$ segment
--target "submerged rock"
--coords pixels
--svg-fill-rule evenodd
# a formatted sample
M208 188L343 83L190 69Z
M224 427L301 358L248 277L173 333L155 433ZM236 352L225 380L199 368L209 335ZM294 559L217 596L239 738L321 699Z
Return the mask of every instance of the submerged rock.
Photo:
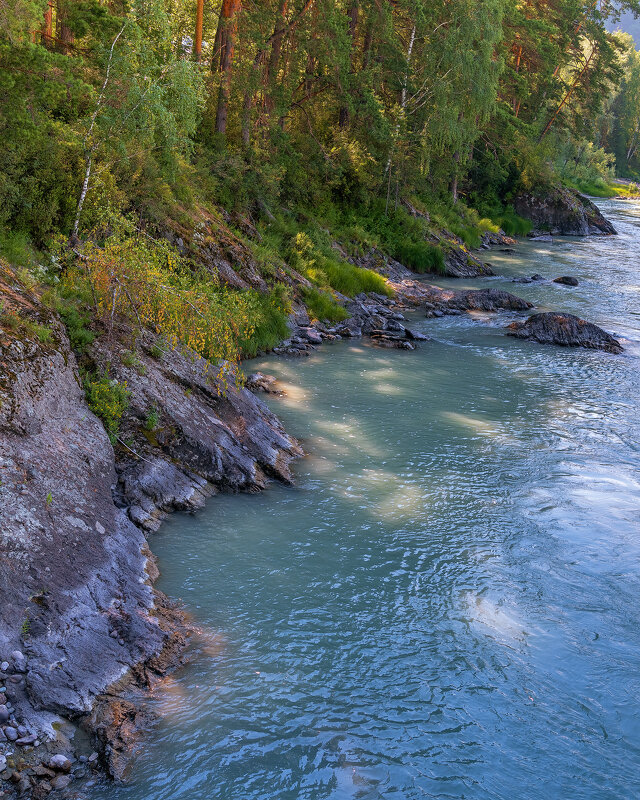
M623 348L618 340L598 326L571 314L550 312L531 315L526 321L514 322L507 326L507 334L518 338L532 340L545 344L554 344L562 346L572 346L603 350L607 352L618 354L622 352Z
M513 205L516 213L532 222L536 228L544 228L551 234L584 236L589 235L611 235L617 233L614 227L602 214L593 202L576 191L562 187L552 189L543 195L521 194L514 198ZM536 235L532 238L540 239L542 235Z
M281 395L284 393L277 386L277 380L274 376L265 374L261 372L255 372L248 376L245 383L245 387L252 392L261 392L271 394Z

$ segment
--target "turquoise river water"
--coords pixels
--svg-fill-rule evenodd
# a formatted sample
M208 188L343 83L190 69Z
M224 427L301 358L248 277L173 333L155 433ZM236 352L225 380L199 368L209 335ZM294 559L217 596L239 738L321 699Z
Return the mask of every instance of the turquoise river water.
M276 375L288 386L288 397L268 401L310 455L296 464L297 487L273 486L260 496L216 496L197 517L173 516L150 541L161 567L160 589L183 600L203 631L190 664L162 685L147 702L157 716L125 786L100 785L90 793L100 800L378 800L458 799L475 800L629 800L640 797L640 253L640 205L609 200L600 204L619 229L619 237L518 243L515 254L488 254L502 277L440 285L505 287L542 307L579 313L623 338L623 356L538 345L507 338L501 329L514 315L429 319L412 313L413 326L434 337L414 352L380 350L361 342L322 346L311 358L294 361L269 357L248 365ZM512 284L512 277L533 274L578 276L577 289L549 283Z

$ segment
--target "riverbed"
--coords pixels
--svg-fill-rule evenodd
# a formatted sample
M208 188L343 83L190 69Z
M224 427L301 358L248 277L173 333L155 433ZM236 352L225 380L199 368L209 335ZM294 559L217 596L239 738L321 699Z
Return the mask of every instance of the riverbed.
M262 495L217 496L196 517L175 515L150 542L161 568L160 590L182 599L202 630L189 665L164 683L147 702L157 716L126 786L100 785L90 795L105 800L272 800L464 798L468 800L626 800L640 796L640 413L640 204L607 200L599 205L619 229L619 237L518 242L513 253L487 254L501 277L474 281L433 281L442 286L506 288L543 308L577 313L622 338L624 355L538 345L505 337L503 328L515 314L482 315L429 319L412 312L412 326L433 338L414 352L380 350L361 342L338 342L297 361L268 357L245 366L278 376L288 395L267 401L310 454L296 465L296 488L273 485ZM578 277L576 289L547 282L517 285L512 278L534 274Z

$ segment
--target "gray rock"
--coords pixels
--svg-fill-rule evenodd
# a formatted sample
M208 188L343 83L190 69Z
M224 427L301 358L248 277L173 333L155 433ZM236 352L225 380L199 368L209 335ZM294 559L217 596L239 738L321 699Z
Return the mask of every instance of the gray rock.
M28 729L23 725L19 725L17 729L18 735L21 736L26 736L28 733Z
M601 213L595 204L577 191L559 187L551 190L542 195L522 194L515 197L513 203L516 213L532 222L536 228L545 228L552 234L585 236L590 235L609 235L616 234L615 228Z
M621 353L623 349L619 341L601 328L576 316L569 314L549 312L532 315L524 322L514 322L507 326L507 334L518 338L532 340L545 344L554 344L562 346L572 346L603 350L615 354Z
M5 756L1 754L0 755L0 772L4 771L6 769L7 761Z
M10 714L9 710L6 705L0 705L0 723L4 723L8 721L9 719Z
M9 726L5 726L4 731L5 735L8 741L14 742L17 740L18 736L17 730L13 727Z
M553 279L553 282L558 284L575 287L579 285L578 281L575 277L569 276L562 276L557 278Z
M52 779L50 783L52 788L55 790L66 788L71 782L71 777L68 775L58 775Z
M405 328L405 331L407 338L416 341L426 341L430 340L430 337L420 332L413 330L409 328Z
M67 773L71 770L72 764L71 760L67 757L62 754L54 754L50 759L48 764L49 768L58 771Z
M2 661L0 664L0 671L5 672L9 669L9 665L10 666L8 661Z
M30 746L35 744L37 739L36 733L28 735L22 736L16 740L16 745L23 746Z
M531 308L532 304L506 291L495 289L467 290L447 290L436 287L430 286L426 308L428 313L434 316L441 316L445 314L450 314L462 311L482 311L495 312L499 310L526 310Z

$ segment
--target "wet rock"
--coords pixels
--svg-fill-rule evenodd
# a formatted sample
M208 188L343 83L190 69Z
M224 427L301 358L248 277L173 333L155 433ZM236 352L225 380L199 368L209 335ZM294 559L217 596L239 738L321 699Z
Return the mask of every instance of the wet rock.
M71 770L72 764L71 760L62 754L56 754L51 757L48 765L50 769L57 771L68 773Z
M609 235L616 234L615 228L601 213L595 204L579 192L562 187L551 189L543 195L521 194L514 198L513 205L516 213L532 222L536 228L544 228L552 234L585 236L590 235Z
M18 738L18 734L16 728L9 726L4 727L4 733L7 740L11 742L15 742Z
M446 290L435 287L429 287L429 299L425 306L428 316L441 316L447 314L458 313L462 311L478 311L495 312L501 310L511 310L520 311L532 308L532 304L525 300L505 291L496 289L468 290Z
M318 331L313 328L300 328L301 335L312 344L322 344L322 337Z
M416 341L429 341L430 337L420 332L413 330L409 328L405 328L405 333L408 339Z
M574 287L579 285L579 281L575 277L569 276L562 276L557 278L553 279L554 284L555 283Z
M532 241L551 243L553 242L553 238L551 234L534 230L527 234Z
M531 278L532 281L542 281L545 279L544 278L541 274L537 273L531 276Z
M263 392L269 394L283 394L276 386L277 381L275 377L271 375L267 375L261 372L255 372L247 377L245 385L248 390L255 392Z
M58 790L63 789L70 785L71 779L70 775L58 775L49 782L53 790Z
M573 315L553 312L547 312L533 315L523 322L514 322L507 326L507 334L518 338L532 340L545 344L554 344L562 346L573 346L603 350L614 354L621 353L623 349L618 340L598 326Z

